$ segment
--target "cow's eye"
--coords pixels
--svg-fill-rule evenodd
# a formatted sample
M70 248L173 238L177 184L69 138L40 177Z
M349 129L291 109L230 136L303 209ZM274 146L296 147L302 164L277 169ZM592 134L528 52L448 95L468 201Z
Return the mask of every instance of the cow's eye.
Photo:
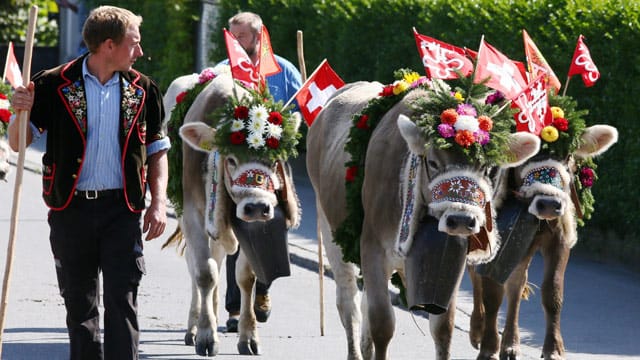
M429 160L428 159L427 164L430 170L437 170L439 169L439 165L437 161L433 160Z

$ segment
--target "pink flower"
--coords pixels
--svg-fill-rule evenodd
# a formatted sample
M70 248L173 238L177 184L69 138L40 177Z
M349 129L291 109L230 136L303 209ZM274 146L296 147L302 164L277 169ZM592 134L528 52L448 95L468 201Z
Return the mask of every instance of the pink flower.
M471 116L476 117L477 115L476 109L470 104L459 104L456 109L457 113L460 115L467 115Z
M475 133L474 134L479 144L484 146L485 145L490 141L490 134L487 132L483 130L480 130Z
M455 132L454 127L448 124L442 123L438 125L437 129L440 135L444 138L449 138L454 136Z
M215 78L216 75L214 73L212 68L205 68L200 74L198 79L200 84L202 84L214 78Z

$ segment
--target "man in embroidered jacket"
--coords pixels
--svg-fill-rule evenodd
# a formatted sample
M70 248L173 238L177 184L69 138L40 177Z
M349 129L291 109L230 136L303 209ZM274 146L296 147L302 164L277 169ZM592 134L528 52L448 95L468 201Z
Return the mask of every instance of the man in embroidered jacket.
M138 359L139 327L137 317L137 291L141 277L145 273L142 234L146 232L146 241L156 238L164 232L166 224L166 187L168 175L166 153L171 144L162 130L161 122L164 117L161 92L150 78L131 68L137 58L143 55L139 30L142 19L125 9L103 5L90 13L83 27L83 38L89 49L88 53L68 63L36 74L27 88L18 88L11 102L16 111L30 111L30 129L27 133L27 145L47 131L46 151L43 157L43 197L49 209L50 239L60 291L65 303L70 344L70 358L80 360L107 359ZM101 343L98 304L100 271L103 279L104 329L104 349ZM18 148L18 120L9 125L9 142L14 151ZM151 195L151 201L140 224L148 185Z

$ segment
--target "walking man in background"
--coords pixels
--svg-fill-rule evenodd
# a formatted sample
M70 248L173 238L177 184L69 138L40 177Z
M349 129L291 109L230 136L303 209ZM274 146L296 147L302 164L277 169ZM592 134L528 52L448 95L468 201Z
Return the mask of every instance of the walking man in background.
M137 316L137 293L140 280L145 272L142 233L146 233L146 241L156 238L164 232L166 224L166 187L168 175L166 152L171 145L162 130L161 122L164 117L161 92L150 78L132 69L136 59L143 55L139 28L142 18L125 9L109 6L102 6L92 10L83 26L83 38L88 48L88 53L68 63L36 74L29 86L17 88L11 103L16 111L30 111L31 130L27 132L27 145L47 131L46 151L43 157L43 197L49 209L50 241L61 295L64 299L70 346L70 360L113 360L138 359L139 327ZM101 343L99 304L100 289L99 275L101 271L103 280L104 330L104 349ZM18 150L18 120L9 125L9 141L12 148ZM148 185L152 200L141 221Z

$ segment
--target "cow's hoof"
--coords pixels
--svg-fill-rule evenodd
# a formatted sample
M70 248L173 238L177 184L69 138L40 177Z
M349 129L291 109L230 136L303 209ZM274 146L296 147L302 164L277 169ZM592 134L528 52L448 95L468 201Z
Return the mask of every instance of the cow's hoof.
M196 351L197 354L201 356L215 356L218 354L219 350L219 345L216 343L209 343L207 344L197 344L195 345Z
M259 348L258 344L255 340L251 339L249 341L243 342L239 342L237 345L238 351L240 355L259 355Z
M188 332L187 332L184 338L185 345L189 346L193 346L195 343L195 334Z

